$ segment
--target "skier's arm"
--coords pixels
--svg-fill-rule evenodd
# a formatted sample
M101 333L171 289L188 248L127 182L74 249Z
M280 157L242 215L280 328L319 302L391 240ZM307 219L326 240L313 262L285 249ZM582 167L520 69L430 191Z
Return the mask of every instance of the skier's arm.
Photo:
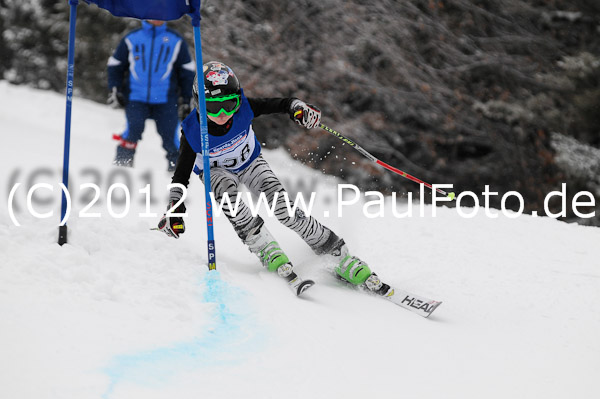
M321 111L315 106L306 103L296 98L248 98L249 103L253 111L255 117L265 114L280 113L288 114L293 121L309 129L320 126Z
M182 41L179 53L174 66L177 71L178 83L180 90L180 96L184 99L186 103L189 103L192 96L192 88L196 71L195 63L191 58L186 41L182 37L181 41Z
M249 105L251 107L255 117L265 114L269 114L278 113L288 114L292 103L296 98L248 98Z
M163 232L170 237L177 238L185 232L185 223L183 218L180 214L186 213L186 208L184 203L179 201L183 198L184 190L180 187L171 187L169 195L169 202L166 210L172 210L173 213L165 213L160 220L158 224L158 230ZM183 133L180 140L179 155L176 164L176 168L172 179L172 183L179 183L183 185L187 188L190 175L193 169L196 155L187 141Z
M125 74L129 67L129 60L128 62L129 51L125 39L122 39L115 51L109 59L107 64L108 84L109 91L111 91L115 86L120 93L123 89L123 81Z
M187 187L189 184L189 179L195 163L196 154L187 141L184 134L181 135L179 153L174 174L172 179L172 183L179 183Z

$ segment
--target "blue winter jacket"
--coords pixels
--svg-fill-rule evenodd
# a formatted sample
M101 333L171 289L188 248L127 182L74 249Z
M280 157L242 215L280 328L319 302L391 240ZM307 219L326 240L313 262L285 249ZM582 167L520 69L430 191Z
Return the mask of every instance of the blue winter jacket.
M122 39L114 53L108 60L108 80L109 92L115 87L127 96L129 101L137 101L152 104L160 104L170 102L177 102L177 98L181 95L187 102L191 98L193 81L195 74L195 65L190 56L186 42L177 32L167 28L166 24L156 27L142 20L142 27L129 33Z

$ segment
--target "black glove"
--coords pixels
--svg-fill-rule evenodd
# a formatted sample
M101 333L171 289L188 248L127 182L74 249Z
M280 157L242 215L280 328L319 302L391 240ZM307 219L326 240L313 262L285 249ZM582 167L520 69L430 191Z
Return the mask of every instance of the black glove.
M172 214L182 214L186 212L186 207L182 202L178 207L173 210L170 214L166 213L164 214L158 224L158 229L163 232L168 236L178 239L180 234L183 234L185 231L185 224L182 216L172 216ZM176 201L170 201L167 210L171 209L176 203Z
M321 118L321 112L316 106L309 104L295 98L291 104L289 112L292 120L298 124L307 128L307 129L311 129L315 127L319 127Z
M180 98L178 108L178 116L179 120L183 120L188 116L191 111L190 101L191 100L187 99Z
M110 91L108 97L107 101L108 105L115 109L122 108L125 106L125 98L123 94L119 91L118 91L117 87L112 87L111 92Z

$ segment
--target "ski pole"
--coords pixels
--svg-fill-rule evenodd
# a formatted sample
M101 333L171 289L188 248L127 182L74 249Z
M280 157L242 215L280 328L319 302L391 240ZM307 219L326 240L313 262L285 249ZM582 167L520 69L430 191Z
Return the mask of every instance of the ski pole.
M321 123L321 124L318 126L352 147L368 159L389 170L397 174L414 182L425 185L427 187L433 190L432 185L417 178L382 161L377 158L365 150L355 142L349 139L338 132ZM435 191L453 200L455 199L455 193L453 192L447 193L439 188L435 188Z
M66 190L68 189L69 167L71 132L71 126L72 102L74 83L74 64L76 23L78 0L70 0L69 32L68 49L68 64L66 82L66 102L65 125L63 165L63 184ZM61 223L59 226L58 244L61 246L67 243L67 233L66 214L68 206L67 193L63 190L61 205Z

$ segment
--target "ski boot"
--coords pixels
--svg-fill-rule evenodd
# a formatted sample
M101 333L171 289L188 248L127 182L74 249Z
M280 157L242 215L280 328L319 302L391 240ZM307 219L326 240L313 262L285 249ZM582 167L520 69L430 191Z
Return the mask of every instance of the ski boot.
M383 297L390 297L394 294L394 290L389 285L382 282L377 275L377 274L371 271L368 265L358 258L354 256L346 255L341 261L339 265L336 269L336 272L345 280L356 286L363 287Z
M293 270L293 266L289 259L272 236L265 226L262 224L249 231L244 241L252 253L256 254L263 266L272 272L276 271L278 275L287 281L289 287L296 295L300 295L311 286L314 285L314 281L301 279Z
M394 289L387 284L383 283L379 278L376 273L372 273L367 279L365 283L366 288L375 293L381 296L386 297L390 297L394 295Z
M377 275L370 270L369 266L357 257L350 255L344 240L340 238L332 231L328 239L325 244L318 248L315 252L333 256L337 263L335 270L338 276L355 286L367 288L368 290L385 297L389 297L393 295L393 290L389 285L382 283Z

